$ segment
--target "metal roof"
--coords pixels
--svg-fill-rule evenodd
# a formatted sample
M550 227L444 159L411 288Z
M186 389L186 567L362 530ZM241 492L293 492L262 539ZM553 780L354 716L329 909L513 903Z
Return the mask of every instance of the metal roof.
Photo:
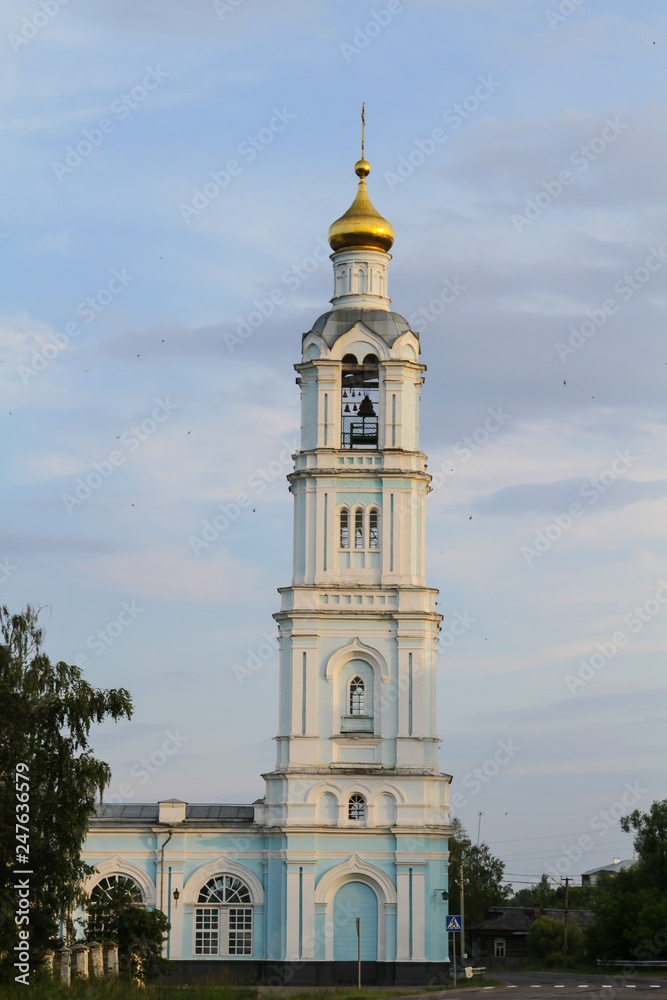
M157 823L159 819L159 804L155 802L151 803L130 802L126 803L104 803L97 803L94 815L91 819L92 825L97 821L142 821L148 823ZM208 820L229 823L252 823L254 819L254 806L245 804L211 803L186 804L186 820Z

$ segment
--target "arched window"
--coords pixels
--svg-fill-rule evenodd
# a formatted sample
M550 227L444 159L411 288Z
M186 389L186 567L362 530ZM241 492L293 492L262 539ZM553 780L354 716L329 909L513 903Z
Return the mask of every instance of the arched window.
M366 815L366 802L362 795L356 793L351 795L348 804L348 819L358 822L362 822L365 821Z
M349 714L353 716L361 716L365 715L365 685L363 679L356 675L350 682L349 695Z
M122 874L113 874L100 879L93 888L90 894L91 901L102 902L106 900L110 900L116 895L121 893L127 896L128 900L137 905L143 904L143 895L141 889L135 880L129 876Z
M101 878L90 891L90 900L86 910L86 929L89 939L106 939L113 933L112 929L119 906L143 906L144 902L142 891L137 882L132 877L118 873Z
M350 541L349 536L349 511L343 508L340 512L340 547L344 549L349 548Z
M370 549L375 549L379 548L379 514L377 509L371 509L368 516L369 524L369 530L368 545Z
M253 913L251 895L247 886L237 877L229 875L220 875L209 880L198 893L197 904L208 904L195 907L195 945L194 950L196 955L252 955Z
M355 549L364 549L364 515L362 509L357 509L354 513L354 545Z

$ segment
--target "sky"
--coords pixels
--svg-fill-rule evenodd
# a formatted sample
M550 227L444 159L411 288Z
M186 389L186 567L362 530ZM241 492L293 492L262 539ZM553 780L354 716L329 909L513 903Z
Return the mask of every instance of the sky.
M427 583L439 589L443 628L438 664L440 767L452 776L453 813L502 860L517 887L542 875L570 876L633 854L618 818L666 797L667 471L665 306L667 301L666 13L658 0L629 5L615 0L187 0L7 0L1 5L0 388L2 511L0 526L0 602L13 611L40 605L50 657L79 664L92 684L131 690L134 718L93 730L94 751L113 766L110 801L251 801L263 794L262 774L274 767L277 724L276 588L290 583L292 511L285 478L298 437L299 401L294 376L302 335L327 308L333 285L325 234L355 196L361 103L365 100L369 197L396 229L389 289L394 307L419 331L426 370L420 437L435 483L427 502ZM230 523L203 547L191 544L223 504ZM233 506L245 491L256 509Z

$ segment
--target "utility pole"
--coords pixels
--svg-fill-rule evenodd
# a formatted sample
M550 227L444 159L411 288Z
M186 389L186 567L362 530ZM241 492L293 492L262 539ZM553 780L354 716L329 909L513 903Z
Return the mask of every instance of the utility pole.
M460 948L462 963L463 967L464 951L465 947L464 938L464 891L463 868L463 863L461 863L460 870L460 891L461 913L461 941Z
M564 969L567 969L567 937L568 915L568 893L570 877L565 877L565 890L564 913L563 949Z

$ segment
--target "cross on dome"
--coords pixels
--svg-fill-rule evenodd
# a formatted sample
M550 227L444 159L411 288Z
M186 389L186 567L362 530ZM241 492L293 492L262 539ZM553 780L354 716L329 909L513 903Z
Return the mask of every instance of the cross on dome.
M358 248L365 248L388 252L394 241L394 231L392 225L378 213L372 204L368 195L365 179L370 172L370 165L364 155L365 105L362 105L362 142L361 157L356 163L354 169L359 179L357 193L351 207L330 226L328 236L329 244L334 251Z

